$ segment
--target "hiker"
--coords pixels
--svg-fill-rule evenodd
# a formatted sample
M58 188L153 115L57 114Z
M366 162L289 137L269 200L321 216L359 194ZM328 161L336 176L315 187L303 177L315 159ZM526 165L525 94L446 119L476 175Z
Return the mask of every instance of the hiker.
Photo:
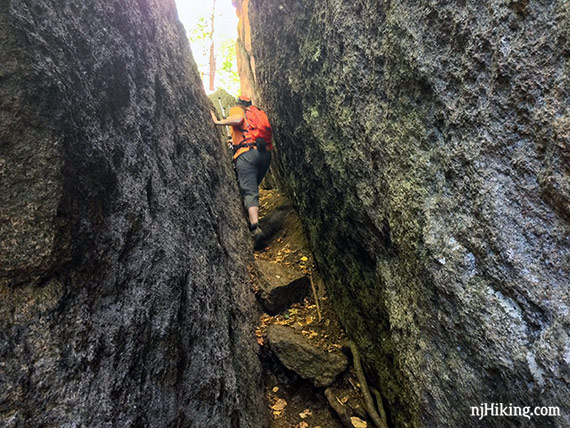
M222 120L217 120L215 113L211 112L215 124L222 126L231 126L232 145L234 152L233 157L238 177L239 186L245 207L247 210L250 224L249 228L257 245L262 241L264 236L259 224L259 192L258 187L267 172L270 165L272 144L271 139L272 131L266 115L263 111L252 105L250 98L241 95L237 100L236 106L232 107L227 118Z

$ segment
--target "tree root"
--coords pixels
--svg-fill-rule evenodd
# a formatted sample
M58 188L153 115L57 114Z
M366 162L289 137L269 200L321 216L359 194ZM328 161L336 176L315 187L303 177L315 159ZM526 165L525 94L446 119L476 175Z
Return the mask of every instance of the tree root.
M372 387L370 387L370 389L376 400L376 406L378 410L383 422L387 427L387 418L383 404L382 397L380 393L376 388Z
M327 388L324 393L327 400L329 404L338 415L343 425L347 428L354 428L350 418L351 418L351 413L347 407L338 402L334 393L331 388Z
M384 415L384 419L380 417L377 411L370 393L364 372L362 368L359 351L354 342L350 341L349 343L353 358L354 367L364 399L366 409L372 421L377 428L387 428L387 424L384 422L385 418L385 414L383 407L381 411Z
M318 295L313 278L313 274L311 271L310 277L310 281L314 298L317 310L319 322L320 321L322 320L322 316L320 308L319 300Z

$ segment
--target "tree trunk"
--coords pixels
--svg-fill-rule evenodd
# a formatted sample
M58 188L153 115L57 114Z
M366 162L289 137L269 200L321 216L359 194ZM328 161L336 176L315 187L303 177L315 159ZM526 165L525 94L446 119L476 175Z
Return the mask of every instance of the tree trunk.
M213 2L211 18L211 29L210 38L211 42L210 46L209 69L209 90L214 92L215 88L214 84L215 80L216 66L215 49L214 34L215 12L215 0Z

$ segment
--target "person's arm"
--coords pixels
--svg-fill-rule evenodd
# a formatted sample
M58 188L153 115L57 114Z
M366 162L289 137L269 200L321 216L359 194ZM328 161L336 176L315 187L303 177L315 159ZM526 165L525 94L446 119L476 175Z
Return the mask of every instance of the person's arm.
M238 114L239 115L232 115L222 120L217 120L217 119L213 111L211 111L212 118L213 120L215 125L226 126L240 126L243 121L243 116Z

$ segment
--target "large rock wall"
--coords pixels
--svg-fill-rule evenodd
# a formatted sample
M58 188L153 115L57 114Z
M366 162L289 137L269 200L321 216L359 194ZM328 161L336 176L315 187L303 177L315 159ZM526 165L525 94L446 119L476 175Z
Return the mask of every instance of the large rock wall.
M240 94L255 99L255 63L252 50L251 31L251 27L249 19L249 0L232 0L232 4L236 9L236 13L239 19L238 28L237 27L238 35L236 46L236 55L238 72L240 80Z
M15 0L0 2L0 208L0 426L44 426L265 427L259 368L253 332L255 316L246 265L253 260L238 193L227 156L209 116L208 103L172 0L41 1Z
M570 12L567 1L375 1L369 0L316 2L305 0L285 2L250 0L249 5L258 102L267 109L275 129L277 144L276 160L282 183L298 206L332 299L348 332L360 346L390 408L391 419L397 426L440 427L529 426L565 426L570 418L570 306L569 285L570 151L569 42ZM500 403L527 406L560 406L561 418L471 417L470 407L483 403Z

